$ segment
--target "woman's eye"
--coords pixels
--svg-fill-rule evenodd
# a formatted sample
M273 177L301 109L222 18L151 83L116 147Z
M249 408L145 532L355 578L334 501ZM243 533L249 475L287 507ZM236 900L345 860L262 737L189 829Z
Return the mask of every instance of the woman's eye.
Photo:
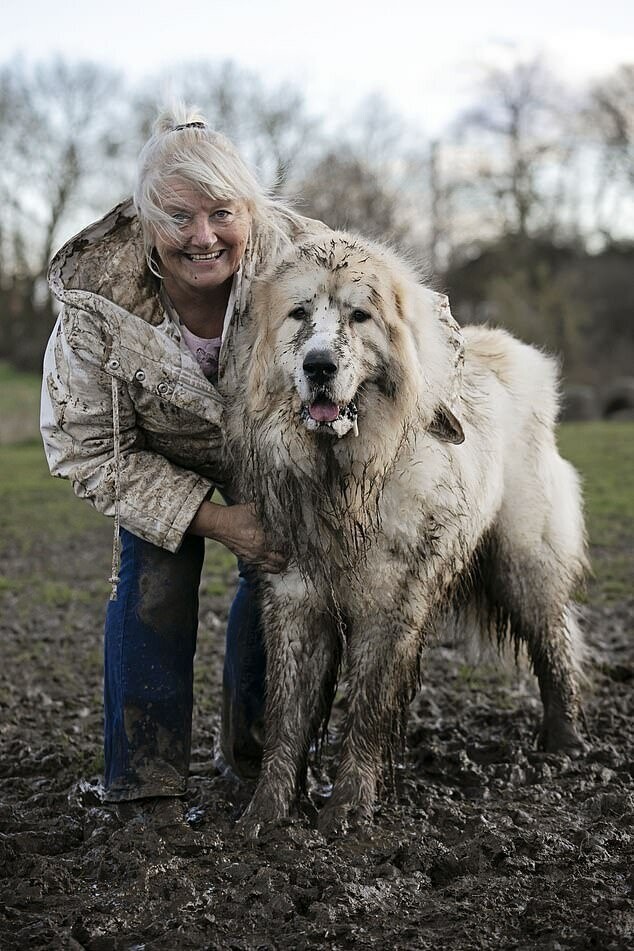
M182 224L186 222L189 216L185 213L177 212L171 215L172 219L178 224Z
M306 310L303 306L299 305L291 310L288 316L296 320L301 320L305 318L307 314Z
M214 213L214 217L221 220L224 220L230 216L231 212L225 209L220 209Z
M359 309L354 309L351 313L351 319L355 322L361 323L371 319L371 315L367 312L363 310Z

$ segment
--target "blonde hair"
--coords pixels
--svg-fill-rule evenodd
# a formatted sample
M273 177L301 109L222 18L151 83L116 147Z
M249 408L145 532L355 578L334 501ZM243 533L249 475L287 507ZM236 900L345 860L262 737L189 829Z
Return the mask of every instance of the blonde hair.
M284 203L270 196L244 161L231 141L224 135L211 129L197 108L177 103L159 112L150 137L139 154L134 202L143 230L146 259L150 270L159 276L152 255L157 235L171 241L178 241L179 227L164 209L171 196L174 178L189 184L213 200L240 200L246 203L256 233L270 232L274 244L282 245L288 242L286 223L298 220L298 215Z

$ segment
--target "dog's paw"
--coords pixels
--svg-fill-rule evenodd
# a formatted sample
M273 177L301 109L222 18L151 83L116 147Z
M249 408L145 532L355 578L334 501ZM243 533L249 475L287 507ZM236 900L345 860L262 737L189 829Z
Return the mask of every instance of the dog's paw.
M251 841L256 841L259 837L266 823L262 818L256 815L245 812L242 816L236 823L236 830L242 837Z
M562 754L575 757L581 756L588 751L589 746L580 734L575 723L570 720L562 718L553 718L544 722L539 739L539 746L545 753Z
M330 839L352 834L366 833L372 825L373 813L372 808L365 805L329 802L321 810L318 817L318 830L325 838Z
M253 840L257 839L265 828L288 819L289 815L289 809L287 805L272 795L262 795L257 792L236 824L237 831L244 836Z

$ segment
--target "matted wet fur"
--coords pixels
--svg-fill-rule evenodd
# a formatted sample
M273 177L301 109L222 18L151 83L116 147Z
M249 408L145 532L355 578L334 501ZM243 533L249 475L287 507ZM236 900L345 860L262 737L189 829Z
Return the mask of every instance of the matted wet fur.
M584 531L577 474L558 454L553 433L558 403L555 361L501 331L472 326L459 331L445 299L420 285L411 269L385 248L339 232L318 243L306 243L255 284L251 308L236 345L238 390L228 401L228 443L242 498L254 500L272 545L289 551L289 570L262 578L262 597L267 653L266 743L260 779L242 823L256 832L262 822L287 816L303 783L310 744L328 718L340 665L345 654L348 691L346 721L333 793L318 820L326 834L369 820L384 766L400 740L408 706L421 677L421 656L427 638L451 614L476 618L483 633L525 645L538 680L544 708L541 741L546 751L579 746L576 662L581 646L568 602L585 568Z

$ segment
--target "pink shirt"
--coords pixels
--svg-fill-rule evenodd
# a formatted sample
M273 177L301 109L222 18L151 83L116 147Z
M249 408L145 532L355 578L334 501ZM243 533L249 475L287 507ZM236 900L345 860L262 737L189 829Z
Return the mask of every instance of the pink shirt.
M241 274L241 268L234 276L231 291L227 305L224 320L222 336L213 338L202 338L191 332L179 318L172 303L166 293L163 290L163 300L168 314L173 322L179 325L183 341L196 359L205 377L216 386L217 381L219 355L222 341L233 312L237 290L238 280Z
M209 339L200 337L194 334L181 322L180 328L183 339L192 353L195 357L205 376L209 380L216 381L218 372L218 359L222 340L221 336Z

